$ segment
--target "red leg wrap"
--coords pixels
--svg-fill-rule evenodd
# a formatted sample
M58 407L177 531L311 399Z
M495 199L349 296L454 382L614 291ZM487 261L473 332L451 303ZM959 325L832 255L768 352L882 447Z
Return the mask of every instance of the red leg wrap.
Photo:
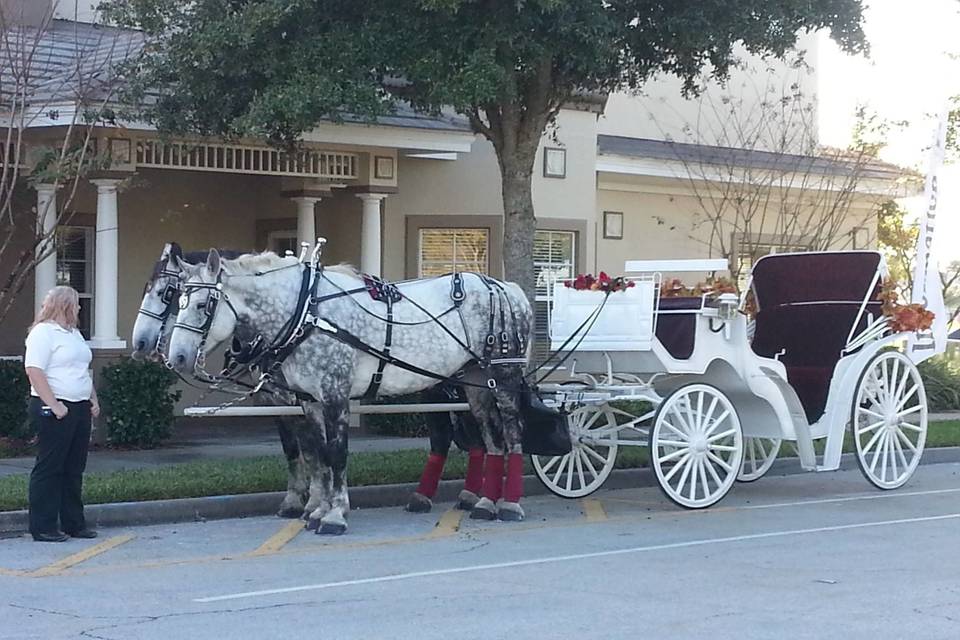
M488 498L495 503L502 496L504 467L504 457L501 455L488 455L485 462L483 483L482 490L482 496Z
M479 495L482 489L483 479L483 472L485 449L477 447L469 450L468 464L465 482L465 489L475 494Z
M504 495L504 499L508 502L519 502L523 494L523 456L519 453L511 453L508 458L507 472Z
M436 453L430 453L428 460L423 471L417 491L420 494L432 499L436 492L438 485L444 466L446 457Z

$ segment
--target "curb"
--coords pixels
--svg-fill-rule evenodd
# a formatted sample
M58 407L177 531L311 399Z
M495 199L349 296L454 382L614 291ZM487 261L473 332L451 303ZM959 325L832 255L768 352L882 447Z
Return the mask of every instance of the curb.
M284 491L177 499L88 505L85 510L87 522L97 527L121 527L274 515L284 495ZM350 501L352 509L363 509L400 506L405 505L418 483L402 483L382 485L354 487L350 489ZM614 470L604 483L603 488L609 490L657 486L653 472L648 468ZM28 511L0 512L0 535L9 535L26 532L28 528ZM925 450L920 465L960 462L960 447L944 447ZM776 461L766 475L785 476L807 473L800 467L797 458L784 458ZM462 488L462 480L445 480L440 483L434 502L453 502ZM524 477L524 495L529 496L549 494L548 489L533 475ZM843 454L839 470L857 470L857 463L853 454Z

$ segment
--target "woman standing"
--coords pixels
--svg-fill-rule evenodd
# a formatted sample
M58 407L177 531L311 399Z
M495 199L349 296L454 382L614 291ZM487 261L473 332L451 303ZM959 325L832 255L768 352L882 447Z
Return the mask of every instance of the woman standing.
M86 526L81 491L91 429L91 417L99 416L99 407L90 372L92 353L78 330L79 298L75 289L58 285L47 294L26 339L24 365L31 385L30 418L39 436L38 454L29 482L29 526L34 540L44 542L63 542L70 536L78 538L94 538L98 534Z

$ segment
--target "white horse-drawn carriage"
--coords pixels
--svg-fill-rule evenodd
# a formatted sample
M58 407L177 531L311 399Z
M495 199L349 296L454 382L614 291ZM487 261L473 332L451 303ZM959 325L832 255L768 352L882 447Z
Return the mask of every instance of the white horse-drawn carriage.
M661 488L672 501L687 508L703 508L718 502L737 481L754 481L770 469L784 440L794 445L804 470L829 471L839 468L844 439L849 427L853 449L865 478L882 490L902 486L917 468L925 444L928 406L914 351L897 348L914 334L893 333L881 309L880 291L885 269L883 257L873 250L769 255L756 262L748 288L756 308L753 319L745 314L746 295L727 294L694 298L660 297L662 276L680 272L707 272L726 269L726 261L628 261L625 268L635 286L613 293L573 290L558 282L552 291L551 336L554 349L571 341L577 346L562 370L540 389L568 412L574 445L569 455L553 457L532 456L537 475L553 493L570 498L587 496L600 487L614 467L619 447L648 446L651 467ZM570 337L586 330L578 342Z

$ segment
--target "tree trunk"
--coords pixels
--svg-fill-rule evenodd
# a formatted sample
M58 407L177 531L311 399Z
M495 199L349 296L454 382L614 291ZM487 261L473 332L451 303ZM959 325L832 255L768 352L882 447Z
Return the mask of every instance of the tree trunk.
M503 250L504 274L506 280L517 283L523 290L532 305L535 299L535 284L533 258L533 248L536 225L532 196L532 174L536 147L532 151L515 150L511 157L499 157L499 164L501 171L503 207L504 205Z

